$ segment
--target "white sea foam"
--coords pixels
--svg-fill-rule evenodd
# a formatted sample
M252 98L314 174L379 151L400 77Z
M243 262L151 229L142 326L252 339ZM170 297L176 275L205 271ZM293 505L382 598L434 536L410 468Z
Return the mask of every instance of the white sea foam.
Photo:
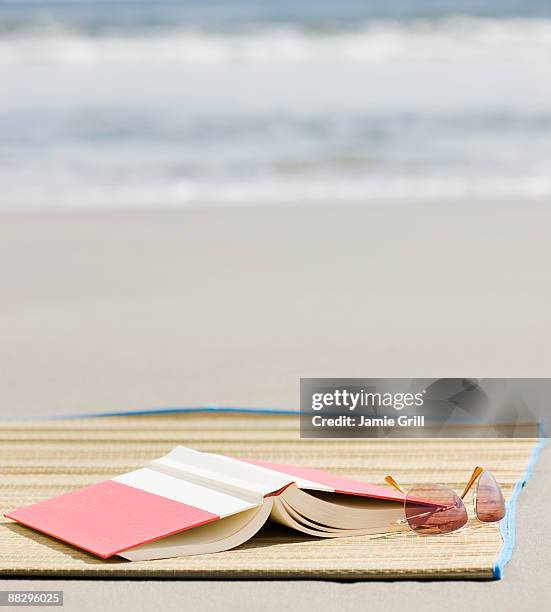
M474 202L481 200L511 201L517 199L521 204L530 201L541 202L551 197L551 178L547 176L494 176L474 179L460 176L452 177L403 177L392 179L381 177L365 180L305 180L301 181L245 180L219 181L215 182L186 180L172 182L135 184L122 182L112 184L92 183L59 184L44 177L35 177L34 185L41 185L37 190L32 184L8 186L5 182L1 185L4 196L2 210L76 209L141 209L237 207L346 205L375 205L393 202L418 203L440 202L444 205L449 201Z
M551 55L551 19L450 17L440 19L401 21L371 21L357 27L344 30L314 30L292 25L262 25L225 32L208 31L186 27L150 29L145 32L105 32L99 35L61 25L37 26L3 32L0 36L0 63L57 63L80 64L107 63L197 63L202 64L243 63L366 62L412 61L466 61L489 60L513 62L545 62Z

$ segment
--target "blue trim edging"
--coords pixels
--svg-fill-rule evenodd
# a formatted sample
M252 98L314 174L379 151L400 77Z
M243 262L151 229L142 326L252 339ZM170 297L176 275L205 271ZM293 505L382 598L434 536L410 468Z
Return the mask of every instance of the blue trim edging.
M500 523L500 531L503 541L502 546L494 563L492 571L494 579L499 580L503 578L503 567L510 561L515 546L516 534L516 504L518 496L520 492L529 480L532 475L540 452L548 441L542 437L533 449L525 472L522 479L518 480L515 485L510 499L507 504L507 508L506 515Z
M198 407L178 407L151 409L123 411L106 412L102 413L86 413L75 415L64 415L49 417L52 419L74 419L100 417L133 416L171 414L184 413L200 413L211 412L234 413L270 414L296 415L300 414L300 410L265 408L225 407L213 405Z

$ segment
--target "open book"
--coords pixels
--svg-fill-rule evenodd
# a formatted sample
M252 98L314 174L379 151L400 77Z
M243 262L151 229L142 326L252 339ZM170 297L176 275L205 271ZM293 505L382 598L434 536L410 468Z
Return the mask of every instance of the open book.
M212 553L231 549L250 539L269 519L306 534L328 538L388 532L401 528L404 496L399 492L312 469L233 458L200 452L179 445L167 455L153 461L145 467L94 485L9 512L6 517L104 558L117 555L133 561Z

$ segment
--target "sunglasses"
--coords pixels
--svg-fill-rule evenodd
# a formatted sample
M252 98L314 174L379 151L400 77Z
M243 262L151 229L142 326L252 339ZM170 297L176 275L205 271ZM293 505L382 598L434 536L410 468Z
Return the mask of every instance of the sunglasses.
M453 532L465 526L468 520L468 515L463 500L473 485L477 482L474 499L475 516L483 523L492 523L500 521L505 515L505 503L501 489L492 473L477 466L460 497L453 489L446 486L435 484L424 484L405 491L392 476L385 477L385 481L406 496L404 504L405 518L402 522L406 523L416 533L422 535L435 535Z

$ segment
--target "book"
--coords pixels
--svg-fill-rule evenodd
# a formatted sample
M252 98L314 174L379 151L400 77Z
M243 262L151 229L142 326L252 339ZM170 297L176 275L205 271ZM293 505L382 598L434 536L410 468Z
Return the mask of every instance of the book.
M139 561L219 552L236 547L252 538L269 519L302 533L322 538L332 538L368 534L387 533L401 528L404 497L400 492L314 469L217 455L178 446L166 455L139 469L90 486L11 511L5 516L21 524L80 548L104 559L117 555L130 561Z

